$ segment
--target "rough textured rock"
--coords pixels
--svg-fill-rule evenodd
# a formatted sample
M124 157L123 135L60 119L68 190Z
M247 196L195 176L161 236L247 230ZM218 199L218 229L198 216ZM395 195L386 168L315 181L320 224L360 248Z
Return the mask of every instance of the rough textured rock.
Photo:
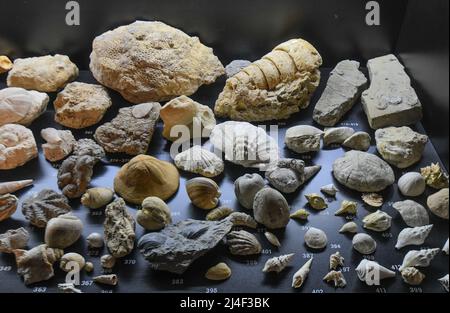
M200 147L196 145L189 149L180 153L174 158L174 162L177 167L182 170L201 175L207 177L215 177L219 175L223 172L224 168L224 163L222 159L214 153Z
M7 83L9 87L17 87L44 92L55 92L59 89L64 87L68 83L74 80L78 75L78 69L76 65L70 61L68 56L57 54L53 56L50 55L38 57L33 57L21 59L16 59L15 58L13 68L8 72Z
M7 124L0 127L0 170L7 170L16 168L23 165L34 158L38 157L38 151L33 133L27 128L21 125L15 124Z
M77 129L85 128L97 124L103 117L107 110L112 104L111 98L110 98L106 89L100 85L77 82L74 82L67 85L57 96L54 102L55 112L55 121L64 126Z
M333 166L333 175L340 183L349 188L362 192L378 192L383 190L394 183L395 179L394 173L391 167L384 161L378 157L370 153L353 150L351 150L342 157L334 161Z
M421 159L423 151L428 140L427 136L413 131L411 128L405 126L403 127L390 127L376 130L375 135L377 150L387 162L399 168L406 168L416 163Z
M52 162L56 162L61 160L67 157L73 150L76 144L76 140L70 130L59 130L52 128L41 129L41 135L46 142L46 143L42 145L43 152L46 159Z
M111 255L117 258L123 257L131 253L134 247L135 236L135 223L134 219L127 210L124 200L120 198L108 205L105 211L104 234L106 245Z
M138 242L138 248L143 256L151 265L153 269L158 270L167 271L178 274L183 274L194 261L205 254L216 246L230 231L233 225L232 222L227 219L219 221L201 221L189 219L173 225L168 226L159 232L155 232L144 235Z
M366 151L370 148L371 136L367 133L362 131L358 131L346 139L342 144L344 147L355 150Z
M287 129L285 136L285 143L288 148L295 152L300 153L315 152L320 150L320 143L323 133L320 129L307 125L299 125Z
M227 65L226 64L225 70L227 78L229 78L235 75L241 71L243 69L251 64L251 62L247 60L234 60Z
M0 126L13 123L28 126L46 110L49 99L47 94L35 91L29 91L22 88L11 87L0 90Z
M325 146L327 146L333 144L341 144L355 133L354 129L350 127L331 127L329 128L325 128L323 138L323 142Z
M439 191L431 195L427 198L427 205L432 213L441 218L449 220L449 188L444 188Z
M369 60L367 65L371 82L369 89L363 92L361 98L364 110L367 116L370 126L374 129L390 126L403 126L413 124L419 121L422 117L422 106L413 87L412 89L410 79L404 70L404 67L394 55L390 54Z
M21 228L10 230L0 235L0 253L12 253L16 249L22 249L26 247L30 238L30 236L28 232L25 228L21 227Z
M224 69L217 57L213 54L212 49L203 45L197 37L191 37L179 30L160 22L137 21L131 24L119 27L96 37L93 43L93 50L90 57L90 68L94 76L100 83L121 93L124 98L133 103L139 103L151 101L164 101L182 95L192 95L201 85L213 83L220 76L224 74Z
M322 126L335 126L342 118L353 106L359 97L362 91L366 88L367 80L363 73L359 71L360 62L348 60L345 60L338 63L331 73L324 91L321 97L316 104L313 114L313 119Z
M6 56L2 55L0 55L0 74L6 73L7 72L12 69L13 65L13 64L10 59Z
M227 117L234 120L255 121L264 121L276 119L285 119L302 109L307 107L311 96L319 84L320 78L319 67L322 63L322 58L315 48L305 40L299 39L292 39L278 45L274 49L259 60L254 62L226 81L226 85L215 104L215 113L220 117Z
M289 222L290 216L290 208L287 201L281 193L274 189L267 187L260 190L255 196L253 205L254 217L257 222L262 224L268 228L273 229L282 228L286 226Z
M97 128L95 132L94 137L99 144L108 152L113 153L125 153L131 155L145 154L152 138L156 124L159 118L161 107L159 103L154 102L152 103L144 103L131 107L121 108L118 115L110 122L104 124Z

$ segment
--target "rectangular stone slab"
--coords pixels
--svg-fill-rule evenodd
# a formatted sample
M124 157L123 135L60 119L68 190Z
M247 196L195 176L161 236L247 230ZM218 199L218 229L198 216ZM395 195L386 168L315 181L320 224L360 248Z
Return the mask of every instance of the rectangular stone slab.
M316 104L313 114L313 119L322 126L333 126L337 124L347 112L351 109L363 90L366 88L367 80L363 73L359 71L359 62L349 60L345 60L338 63L331 73L325 89L321 97Z
M370 88L362 93L361 100L371 128L376 129L391 126L404 126L416 123L422 119L422 106L415 91L411 86L411 82L409 77L404 70L404 67L394 55L390 54L369 60L367 65L371 82Z

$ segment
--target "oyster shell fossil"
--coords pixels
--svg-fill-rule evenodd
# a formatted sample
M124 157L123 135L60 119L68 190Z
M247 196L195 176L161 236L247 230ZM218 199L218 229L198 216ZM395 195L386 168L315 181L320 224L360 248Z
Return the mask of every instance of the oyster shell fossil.
M83 224L81 220L77 217L69 213L67 214L60 215L57 217L53 218L48 221L45 231L45 242L49 247L54 248L65 249L73 244L81 237L83 228Z
M13 253L13 250L18 249L22 249L26 247L30 238L29 232L25 228L21 227L17 229L11 229L0 235L0 253Z
M116 274L110 274L106 275L100 275L92 278L95 283L108 285L115 286L118 284L118 278Z
M24 250L20 249L12 250L15 256L18 274L23 277L25 285L28 285L50 279L54 276L53 264L61 258L63 254L63 250L50 248L47 245L43 244L33 248L30 250Z
M267 240L274 246L279 248L280 246L281 248L281 244L277 236L270 232L265 232L264 234Z
M422 245L430 233L433 227L432 223L431 225L428 225L411 228L406 228L401 231L398 236L397 242L395 246L396 249L400 249L406 246L411 245Z
M218 205L221 194L219 186L211 179L203 177L197 177L186 181L186 191L191 201L195 206L205 210L209 210L214 208Z
M422 283L426 276L424 274L414 267L405 267L401 272L402 277L404 282L409 285L416 286L420 285Z
M358 204L356 202L347 200L343 200L340 207L338 211L335 212L335 215L356 215L357 213Z
M321 187L320 190L321 192L328 196L335 197L336 193L339 191L335 186L334 184L329 184Z
M241 212L232 212L228 217L227 219L233 223L233 226L243 226L255 229L257 228L257 223L255 219L249 215L245 213Z
M0 170L10 170L21 166L38 156L38 150L34 136L31 130L21 125L15 124L7 124L0 127Z
M322 63L321 57L315 48L309 43L302 39L292 39L278 45L274 49L259 60L254 62L226 81L224 89L217 99L214 111L220 117L228 117L234 120L259 121L288 118L292 114L309 105L310 97L320 82L320 72L318 68Z
M81 198L81 202L84 206L89 208L92 209L98 209L103 207L110 203L113 200L114 196L114 191L108 188L100 187L95 187L97 188L92 188L87 190L82 196Z
M339 251L338 251L335 253L330 255L329 264L330 271L331 270L336 270L340 267L342 267L344 266L344 262L345 260L343 256L342 257Z
M348 127L331 127L329 128L325 128L324 132L323 139L324 146L328 146L332 144L342 144L344 141L355 133L355 129Z
M296 273L294 273L292 280L292 287L295 288L300 288L304 283L308 276L312 266L313 258L312 256Z
M220 281L225 280L231 277L232 272L228 265L222 262L208 269L205 275L205 278L215 281Z
M289 222L290 216L290 208L286 199L281 193L274 189L267 187L260 190L255 196L253 205L254 217L257 222L265 226L270 229L284 228Z
M404 221L409 227L413 227L424 226L429 224L429 215L426 209L420 204L412 200L405 200L403 201L398 201L393 204L393 208L397 210L400 214Z
M72 210L68 200L65 196L54 191L50 189L45 189L37 193L33 194L29 197L24 200L22 204L22 212L26 219L33 225L40 228L44 228L49 220L60 215L68 213Z
M51 162L56 162L62 160L68 156L73 150L76 144L76 140L71 131L69 130L59 130L52 128L46 128L41 130L41 137L47 142L42 145L43 152L46 159Z
M378 262L372 261L365 259L363 259L359 264L356 269L357 275L361 282L366 282L366 284L370 286L375 285L380 285L380 281L384 279L392 278L396 276L396 273L379 264Z
M395 179L394 173L391 167L384 161L375 155L365 152L353 150L346 152L344 156L334 161L333 166L333 175L341 184L351 189L362 192L378 192L383 190L394 183Z
M328 240L326 235L325 232L319 229L312 227L308 229L309 230L305 233L304 238L305 243L309 248L316 249L323 249L327 246Z
M80 254L71 252L72 253L67 253L62 256L60 260L60 269L66 272L69 272L73 270L78 270L79 273L82 269L83 269L86 264L86 262L85 258L81 255ZM76 263L78 267L74 267Z
M140 210L137 211L136 216L136 220L145 230L155 231L159 230L172 223L171 211L167 204L162 200L156 197L147 197L143 202Z
M302 220L307 220L309 215L310 215L309 212L304 209L299 209L290 215L290 218Z
M281 256L271 258L267 260L262 270L264 273L273 272L279 273L285 269L289 264L292 260L295 254L291 253L292 254L280 255Z
M102 256L101 255L100 261L102 268L108 269L112 269L115 266L116 262L117 259L113 256L109 254L107 254Z
M427 205L431 212L435 215L443 219L449 219L449 188L444 188L431 195L427 198Z
M234 188L236 197L241 205L245 208L251 210L253 209L253 204L256 193L261 190L265 186L265 182L263 178L258 174L254 173L255 174L246 174L238 178L234 183Z
M383 196L377 193L363 193L361 197L362 200L368 205L372 207L380 207L383 205L384 201Z
M201 175L207 177L215 177L219 175L223 172L224 168L224 163L222 159L215 154L209 151L198 146L194 146L186 151L180 153L174 158L174 162L177 167L178 168L185 171Z
M449 176L444 172L439 164L440 163L432 163L432 164L426 167L420 169L421 174L424 178L427 185L433 188L437 189L448 188L449 186Z
M324 198L319 195L315 193L311 193L313 194L306 194L305 197L307 199L309 206L316 210L323 210L327 208L328 206Z
M260 254L262 250L261 245L257 239L254 235L244 230L238 231L233 231L229 233L226 237L226 242L229 248L229 251L234 255L239 255L243 256L248 255L253 255Z
M12 181L0 183L0 195L8 194L9 193L13 193L20 190L32 185L33 184L33 180L31 179L27 179L29 180Z
M432 249L431 249L412 250L407 253L404 258L401 267L398 269L401 271L406 268L409 267L428 267L436 255L440 252L440 248L434 248Z
M339 231L339 233L357 233L358 229L358 227L356 223L352 221L350 222L348 222L341 227Z
M371 136L367 133L362 131L358 131L353 134L345 140L342 144L344 147L355 150L366 151L370 148Z
M238 165L246 167L263 168L269 164L278 160L279 156L278 145L276 141L266 133L264 129L245 122L229 121L216 125L210 135L210 140L215 149L223 152L226 160Z
M374 253L377 247L377 243L376 242L370 235L363 233L358 233L353 237L352 244L353 248L357 251L362 254L367 255Z
M328 283L333 283L334 287L337 288L344 288L347 284L344 276L342 272L343 271L338 271L332 270L324 276L323 280Z
M206 220L211 221L216 221L221 220L227 217L234 212L234 209L224 206L220 206L222 207L219 207L210 211L206 216Z
M449 292L449 274L446 275L438 279L439 282L445 290L447 292Z
M302 154L302 153L315 152L320 150L320 142L323 135L323 131L315 127L308 125L299 125L292 127L288 128L285 135L285 143L288 148L293 151Z
M392 219L390 215L385 212L378 210L375 212L370 214L363 218L364 228L379 232L381 232L385 231L391 227Z
M103 236L99 233L93 232L86 237L86 241L89 249L99 249L103 247L104 245L104 240Z
M414 172L408 172L400 177L397 184L400 191L404 196L413 197L419 196L419 195L423 194L426 188L426 183L424 177L420 173Z
M11 194L3 194L5 195L0 195L0 222L5 220L12 216L16 211L17 209L18 203L19 201L17 197Z

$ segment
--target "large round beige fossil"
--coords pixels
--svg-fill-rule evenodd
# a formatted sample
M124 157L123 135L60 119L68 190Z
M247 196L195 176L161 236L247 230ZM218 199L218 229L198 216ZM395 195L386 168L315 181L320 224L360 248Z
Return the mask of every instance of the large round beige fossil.
M32 159L36 158L38 155L38 151L33 133L27 128L21 125L15 124L7 124L0 127L0 170L4 170L13 169L23 165Z

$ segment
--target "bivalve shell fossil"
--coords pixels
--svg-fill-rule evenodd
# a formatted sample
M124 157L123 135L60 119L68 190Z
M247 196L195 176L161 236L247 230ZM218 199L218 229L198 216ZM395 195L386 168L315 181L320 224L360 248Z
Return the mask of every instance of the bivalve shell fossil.
M262 271L265 273L271 272L275 272L278 273L285 269L289 264L292 260L295 254L291 253L293 254L279 255L281 256L271 258L267 260Z
M17 197L11 194L3 194L5 195L0 195L0 222L7 219L12 216L15 212L17 208L18 204L18 200L19 201Z
M209 210L214 208L218 205L221 194L219 186L211 179L203 177L197 177L186 181L186 190L189 197L191 201L195 206L205 210Z
M323 142L325 146L328 146L332 144L342 144L344 141L355 133L355 129L348 127L332 127L328 128L325 128L323 138Z
M427 225L429 224L429 216L427 210L420 204L412 200L405 200L403 201L395 202L392 207L397 210L400 214L405 223L410 227L415 227Z
M243 226L255 229L257 228L257 223L255 219L249 215L245 213L241 212L232 212L228 217L227 219L232 222L233 226Z
M342 144L344 147L355 150L366 151L370 148L371 136L367 133L362 131L358 131L353 134L345 140Z
M369 235L364 233L358 233L353 237L352 244L353 248L360 253L366 255L372 254L376 250L377 246L377 244L375 240Z
M46 226L45 233L45 242L49 247L54 248L64 249L70 246L76 242L81 236L83 228L83 224L81 220L77 217L69 213L68 214L64 214L54 218L50 219Z
M108 188L98 187L97 188L93 188L89 189L85 192L81 198L81 203L85 206L91 209L98 209L103 207L110 203L113 200L114 196L114 191Z
M305 243L309 248L314 249L323 249L327 246L328 240L326 235L325 232L319 229L312 227L308 229L309 230L305 233L304 238Z
M430 233L433 227L432 223L431 225L428 225L411 228L406 228L401 231L398 236L397 242L395 246L396 249L400 249L406 246L411 245L422 245Z
M379 232L381 232L385 231L391 227L392 219L390 215L385 212L378 210L375 212L370 214L363 218L364 228Z
M159 230L172 223L171 211L167 204L159 198L155 197L147 197L142 203L141 209L137 211L136 216L136 220L145 230L155 231Z
M307 125L299 125L287 129L285 137L285 143L288 148L295 152L300 153L314 152L320 150L320 142L323 135L323 131L315 127Z
M285 197L281 193L274 189L266 187L262 189L256 194L253 205L254 217L257 222L265 226L270 229L284 228L289 222L290 216L290 208Z
M229 233L226 237L226 241L230 251L234 255L253 255L260 254L262 250L261 245L255 236L250 233L243 230L238 231L233 231Z
M224 168L224 163L222 159L212 152L211 152L198 146L194 146L187 150L180 153L174 158L174 162L177 167L178 168L185 171L201 175L207 177L215 177L219 175L223 172Z
M254 173L255 174L246 174L238 178L234 183L235 189L234 187L236 197L241 205L245 208L251 210L253 209L253 204L256 193L262 189L265 185L264 179L258 174Z
M215 281L220 281L225 280L231 277L232 272L228 265L225 263L221 262L214 266L208 269L208 270L205 275L205 278Z
M400 177L397 184L400 191L404 196L410 197L414 197L419 196L424 193L426 187L426 183L424 177L420 173L414 172L408 172Z

